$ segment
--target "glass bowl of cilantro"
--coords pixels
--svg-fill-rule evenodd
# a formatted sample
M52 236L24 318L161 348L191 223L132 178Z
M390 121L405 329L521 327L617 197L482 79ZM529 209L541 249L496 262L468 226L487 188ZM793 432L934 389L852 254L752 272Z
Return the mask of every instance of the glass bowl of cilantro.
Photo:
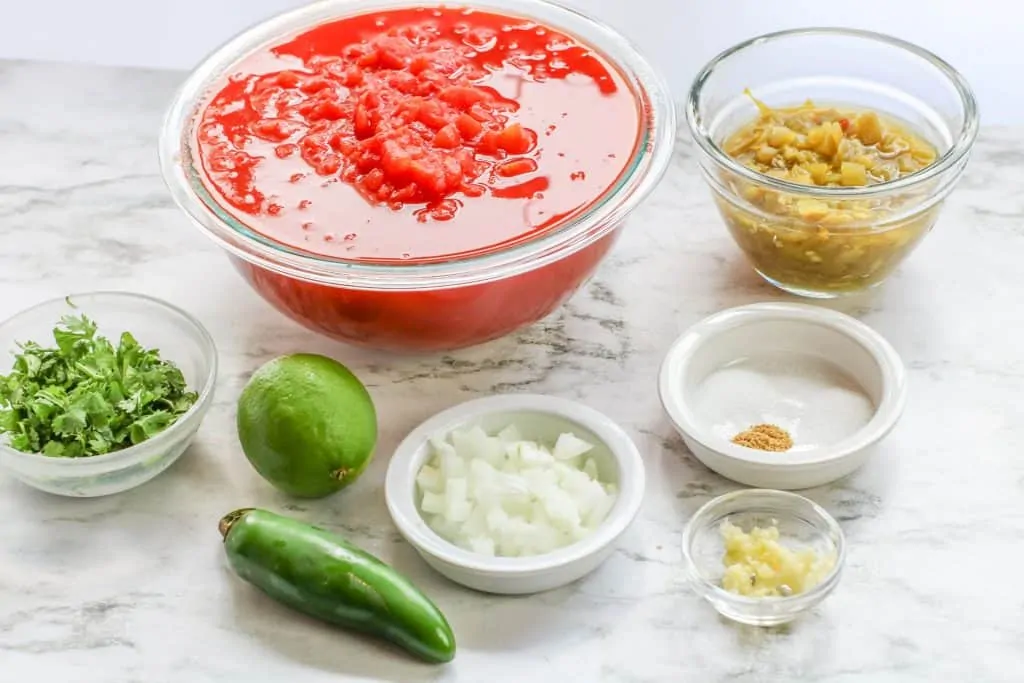
M88 497L117 493L147 482L173 464L191 443L211 403L217 370L216 348L210 334L196 319L176 307L147 296L122 292L95 292L45 302L0 323L0 467L36 489L67 496Z

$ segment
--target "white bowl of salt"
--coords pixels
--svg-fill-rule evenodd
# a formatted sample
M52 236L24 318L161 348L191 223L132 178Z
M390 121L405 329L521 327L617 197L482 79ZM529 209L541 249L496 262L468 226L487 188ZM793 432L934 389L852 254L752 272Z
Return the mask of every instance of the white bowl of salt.
M701 321L679 336L668 352L660 370L659 393L665 411L695 457L721 475L745 485L773 489L802 489L829 483L852 473L866 462L898 422L907 400L906 371L897 351L879 333L851 316L811 305L786 303L761 303L721 311Z

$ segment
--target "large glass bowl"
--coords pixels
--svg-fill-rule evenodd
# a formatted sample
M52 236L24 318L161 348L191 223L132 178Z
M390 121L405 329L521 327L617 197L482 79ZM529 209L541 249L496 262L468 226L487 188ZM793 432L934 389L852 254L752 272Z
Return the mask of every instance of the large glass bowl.
M43 302L0 323L0 353L7 357L0 361L0 375L8 372L21 342L35 341L44 346L52 346L54 325L65 315L85 315L96 323L99 334L115 342L127 330L145 347L159 349L162 358L177 364L189 388L198 393L198 401L172 424L146 441L122 450L96 456L76 458L53 457L35 453L27 453L8 447L5 436L0 436L0 467L29 486L54 494L73 497L94 497L118 493L143 484L166 470L182 455L194 438L212 402L218 366L216 348L210 335L200 322L179 308L147 296L124 292L94 292Z
M978 111L972 91L961 75L943 60L923 49L895 38L859 30L812 28L779 32L751 39L719 54L698 74L690 91L686 111L689 127L698 149L701 168L731 235L762 277L783 290L809 297L828 298L864 290L882 283L914 249L934 225L943 202L963 172L978 131ZM744 92L748 87L758 99L773 107L798 105L810 99L819 104L868 109L899 119L938 148L938 161L921 171L890 182L864 187L821 187L798 184L761 174L731 159L722 149L723 141L758 114L754 103ZM771 208L800 206L803 201L812 207L828 206L827 211L796 215Z
M246 56L294 34L330 20L379 10L434 4L394 0L321 0L268 20L239 35L214 52L193 71L175 97L164 123L160 144L161 170L176 203L202 231L220 245L249 284L276 308L311 329L343 341L379 349L412 352L448 350L495 339L546 316L573 294L593 273L619 235L624 220L655 187L669 164L675 135L675 116L671 97L662 79L624 37L593 18L544 0L476 0L456 4L529 18L572 35L604 55L622 74L637 98L642 128L639 143L619 182L582 214L532 240L487 254L442 262L386 265L321 257L294 250L261 236L227 214L207 192L191 147L198 113L232 67Z

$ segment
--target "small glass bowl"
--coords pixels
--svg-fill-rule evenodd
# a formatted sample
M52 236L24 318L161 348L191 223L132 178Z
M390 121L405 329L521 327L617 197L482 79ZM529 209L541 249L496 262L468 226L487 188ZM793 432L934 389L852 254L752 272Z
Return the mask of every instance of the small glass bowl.
M35 341L46 347L53 344L52 330L64 315L85 315L97 324L99 334L116 343L122 332L129 331L145 348L157 348L164 359L174 362L183 373L188 387L200 395L195 404L173 424L150 439L132 447L102 455L78 458L53 457L15 450L6 445L5 437L0 436L0 466L21 481L39 490L70 497L94 497L118 493L145 483L165 470L179 458L191 442L211 404L217 372L217 354L213 339L201 323L183 310L148 296L119 292L93 292L48 301L17 314L0 324L0 353L11 353L11 360L0 366L0 376L8 373L19 342Z
M882 283L906 258L934 226L944 199L952 191L964 170L977 135L980 114L969 84L955 69L934 54L902 40L866 31L832 28L808 28L773 33L748 40L718 55L697 75L689 94L685 115L699 152L701 168L729 232L760 275L778 288L804 297L831 298L862 291ZM753 101L744 92L745 88L770 107L799 105L809 99L820 105L872 110L902 122L937 148L937 161L920 171L895 180L865 187L824 187L800 184L762 174L730 158L722 148L723 141L757 115Z
M845 558L845 543L842 531L835 519L817 504L797 494L767 489L747 489L723 495L708 502L693 515L682 534L682 549L687 579L695 591L710 602L719 613L732 620L754 626L775 626L789 622L814 607L830 594L839 582ZM722 588L724 546L719 526L726 520L748 532L752 526L765 527L775 525L779 530L781 543L789 547L810 548L820 555L834 553L835 561L831 570L817 585L805 592L787 597L755 598L737 595Z

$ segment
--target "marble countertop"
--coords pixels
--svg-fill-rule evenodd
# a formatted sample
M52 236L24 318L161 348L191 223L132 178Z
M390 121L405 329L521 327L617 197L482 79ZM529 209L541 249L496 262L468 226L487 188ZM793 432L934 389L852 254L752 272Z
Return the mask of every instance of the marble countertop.
M888 0L858 0L855 12L845 3L798 0L768 3L749 0L716 0L695 5L675 0L557 0L608 23L640 46L680 98L684 96L699 69L718 52L750 37L782 29L811 26L842 26L889 33L932 50L960 70L976 90L983 119L990 124L1024 124L1024 89L1007 86L1018 80L1024 60L1018 46L1024 6L1002 0L927 0L927 11L922 11L922 0L907 2ZM13 2L0 23L0 59L28 59L135 67L189 69L232 34L273 15L305 4L310 0L179 0L153 3L134 0L94 0L79 3L63 1L57 18L50 2ZM159 26L161 30L138 30L143 27Z
M1023 286L1019 277L1024 246L1024 128L984 128L971 165L933 234L883 291L838 305L884 333L910 367L910 400L905 416L873 462L843 482L807 492L840 519L850 543L845 575L837 591L814 613L785 629L757 630L726 623L682 584L678 533L687 517L711 497L737 487L696 463L666 421L654 390L657 367L671 340L700 317L730 306L783 297L754 277L728 238L699 179L689 142L681 139L673 167L591 284L552 317L514 336L471 350L433 358L398 358L359 351L320 339L271 310L236 276L218 250L179 216L158 175L154 144L162 113L180 73L0 62L0 318L49 297L93 289L131 289L164 298L190 310L209 327L220 349L218 397L193 447L173 468L144 487L110 498L78 500L47 496L0 475L0 680L79 683L247 681L456 681L461 683L698 681L871 683L941 681L1020 682L1024 653L1024 601L1015 577L1024 553L1024 419ZM647 463L650 490L639 517L616 554L592 576L565 589L527 598L489 597L465 591L432 573L399 537L388 519L381 490L388 454L407 431L438 409L494 391L532 391L577 398L615 417L635 439ZM225 511L245 505L271 507L336 529L412 576L444 608L459 636L460 655L444 669L419 665L393 651L290 613L228 574L215 525ZM234 400L251 371L277 354L299 350L330 353L352 367L368 384L382 418L378 457L357 486L327 500L297 503L277 494L248 467L233 434Z

